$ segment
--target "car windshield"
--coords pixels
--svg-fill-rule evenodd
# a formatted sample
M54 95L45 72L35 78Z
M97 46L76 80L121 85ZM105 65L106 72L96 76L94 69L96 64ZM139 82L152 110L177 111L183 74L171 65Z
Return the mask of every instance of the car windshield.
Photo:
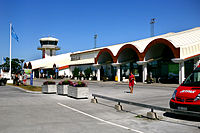
M198 69L194 69L196 70L192 72L194 73L191 73L183 83L182 86L196 86L200 87L200 72L199 67Z

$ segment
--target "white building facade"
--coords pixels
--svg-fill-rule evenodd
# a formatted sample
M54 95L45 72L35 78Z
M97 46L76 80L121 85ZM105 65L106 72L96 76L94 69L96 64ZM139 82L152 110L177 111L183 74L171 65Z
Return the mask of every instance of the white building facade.
M169 33L144 39L115 45L82 51L71 53L67 53L66 56L62 55L60 57L54 56L57 59L53 60L53 59L42 61L38 61L33 69L37 68L41 68L50 63L51 69L54 63L59 66L68 70L64 73L70 77L74 77L73 73L75 69L79 69L79 74L81 73L83 76L86 69L91 69L91 73L90 76L95 80L116 80L119 82L127 79L131 71L132 71L135 76L137 81L142 82L148 82L149 78L155 82L170 83L182 83L187 75L199 64L200 60L200 27L192 29L180 32L174 33ZM32 65L35 64L34 61L31 61ZM59 59L63 61L56 62ZM43 62L44 66L40 63Z
M73 53L71 56L70 68L72 72L75 64L76 64L76 67L81 67L85 65L88 65L93 68L96 72L97 80L101 80L104 76L111 80L115 80L116 75L119 82L128 77L131 70L134 73L138 81L145 82L150 78L157 82L182 83L187 75L199 64L200 52L200 27L192 29L176 33L169 33L162 35L140 40L136 41L119 44L106 47ZM77 56L76 60L73 59Z

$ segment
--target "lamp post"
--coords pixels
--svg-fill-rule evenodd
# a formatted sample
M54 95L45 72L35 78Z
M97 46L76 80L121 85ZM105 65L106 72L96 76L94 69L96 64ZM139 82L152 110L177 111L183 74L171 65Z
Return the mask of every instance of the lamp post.
M94 48L96 48L96 44L97 34L95 34L94 37Z
M155 36L154 35L154 28L155 18L152 18L150 23L151 27L151 37Z

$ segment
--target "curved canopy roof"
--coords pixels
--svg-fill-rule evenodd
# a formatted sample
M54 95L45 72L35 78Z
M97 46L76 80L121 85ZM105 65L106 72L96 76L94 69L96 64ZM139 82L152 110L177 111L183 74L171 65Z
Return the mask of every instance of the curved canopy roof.
M110 46L101 48L108 48L112 52L115 57L122 46L129 44L133 45L138 49L140 53L143 53L146 47L154 40L160 38L165 39L172 43L173 44L175 48L180 48L180 58L186 58L193 55L198 54L200 50L200 27L199 27L180 32L174 33L169 33L149 38L136 41L128 42L120 44Z
M83 51L79 51L74 53L75 54L81 54L86 52L90 52L95 51L93 50L100 51L106 49L108 49L112 52L113 56L116 56L121 48L126 45L132 45L142 54L149 44L150 45L151 42L157 39L163 39L168 41L176 48L180 48L180 56L178 56L182 59L191 58L189 57L194 56L200 54L200 27L198 27L184 31L175 33L173 32L168 33L161 35L148 38L140 40L123 43L109 46L105 47L100 47L100 48ZM94 58L96 58L95 56Z
M117 56L116 55L120 48L127 44L131 44L135 46L139 51L140 53L144 52L145 49L150 42L156 39L161 38L165 39L169 41L177 48L188 46L192 45L198 42L200 43L200 27L196 27L198 28L195 28L181 32L175 33L169 33L153 37L140 40L136 41L128 42L120 44L110 46L106 47L111 50L115 56Z
M30 61L32 65L32 69L37 69L39 68L44 69L53 68L53 65L56 64L56 67L61 67L65 66L70 63L70 53L65 53L67 54L63 54L55 56L45 58L32 61ZM27 66L29 62L26 62Z

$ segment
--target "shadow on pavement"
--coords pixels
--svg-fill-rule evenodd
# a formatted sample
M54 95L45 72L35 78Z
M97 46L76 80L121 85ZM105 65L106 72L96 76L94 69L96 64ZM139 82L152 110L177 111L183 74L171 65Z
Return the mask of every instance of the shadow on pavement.
M183 121L177 122L178 121L174 122L170 120L169 121L167 120L160 120L163 121L172 123L179 124L187 126L194 127L200 129L200 125L198 124L200 121L200 117L194 117L186 115L181 115L167 112L163 114L165 117L176 119L186 121L191 121L189 123L187 122L181 122ZM190 123L191 122L193 123Z
M163 114L165 117L174 118L175 119L184 120L196 122L200 122L200 116L198 117L191 116L185 115L183 115L172 113L167 112Z
M124 93L132 93L129 91L124 91Z

